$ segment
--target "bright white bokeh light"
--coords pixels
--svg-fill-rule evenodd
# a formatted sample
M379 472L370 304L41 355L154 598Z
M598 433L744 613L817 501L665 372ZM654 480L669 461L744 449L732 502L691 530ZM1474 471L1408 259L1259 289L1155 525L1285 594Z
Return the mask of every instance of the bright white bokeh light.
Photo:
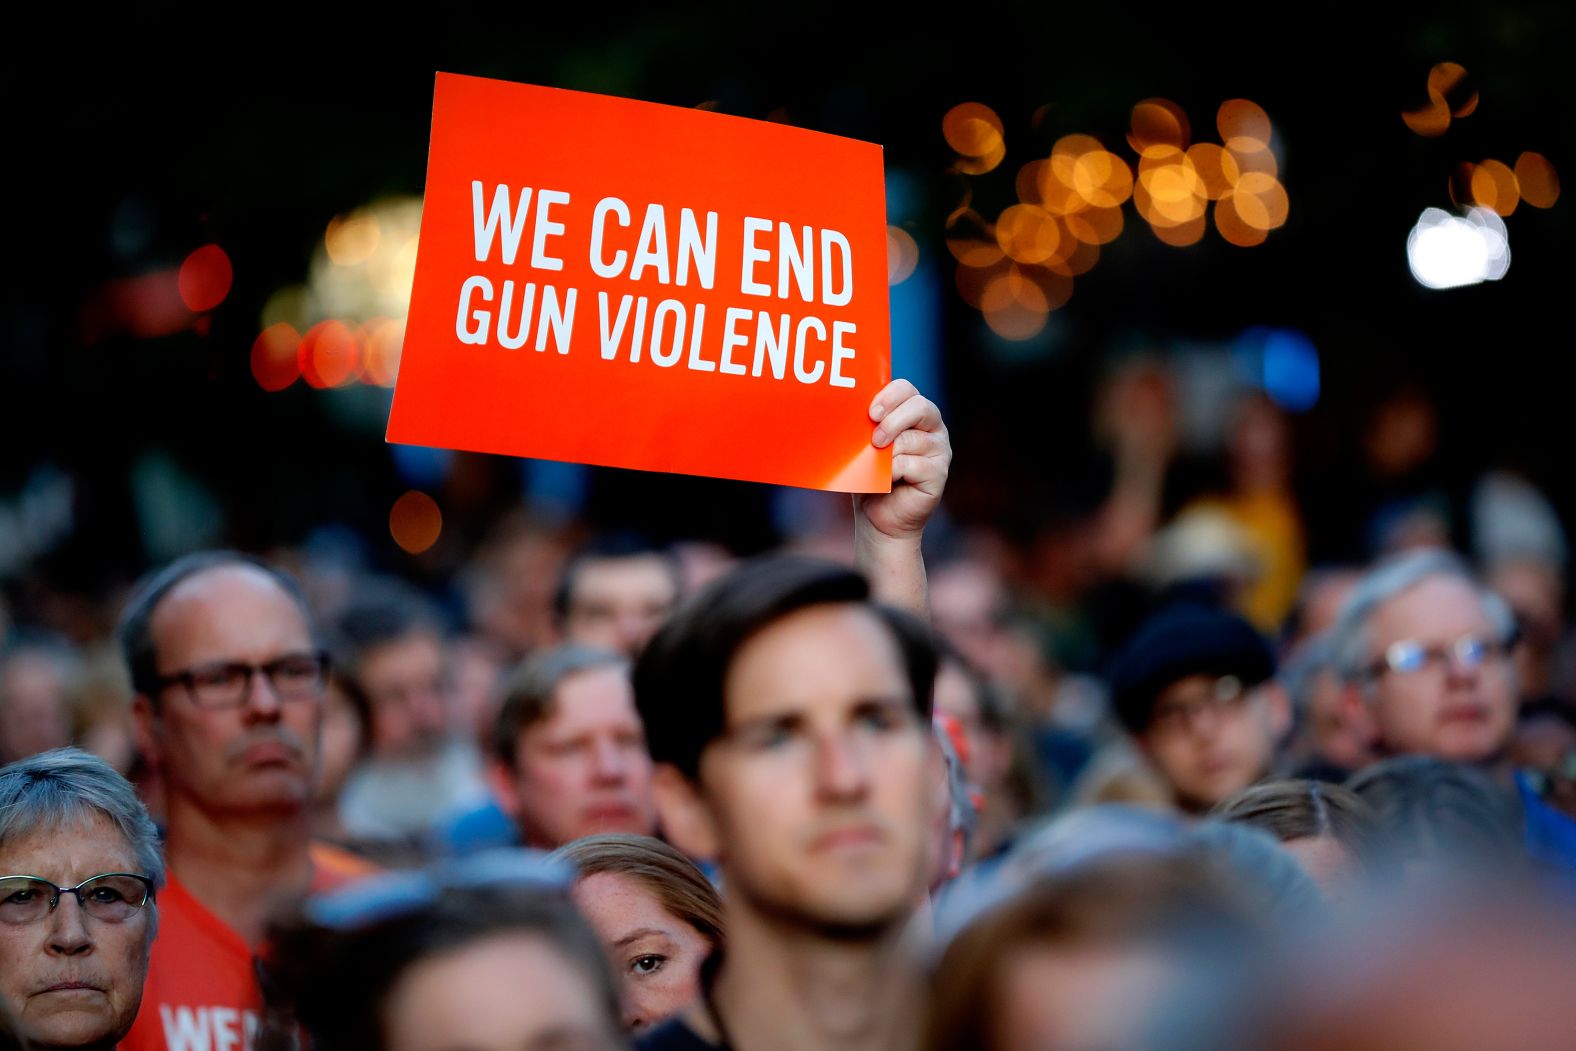
M1508 270L1510 259L1507 230L1500 216L1486 208L1473 208L1460 218L1437 208L1425 209L1407 240L1408 262L1414 278L1425 287L1439 289L1464 286L1502 278Z

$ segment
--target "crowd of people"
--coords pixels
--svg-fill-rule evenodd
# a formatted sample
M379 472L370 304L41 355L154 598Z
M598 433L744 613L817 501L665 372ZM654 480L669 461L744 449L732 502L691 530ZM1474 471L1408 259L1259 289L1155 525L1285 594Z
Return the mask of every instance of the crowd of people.
M1182 557L1095 674L1077 674L1037 641L1056 626L983 546L926 564L924 539L952 470L949 436L935 405L899 380L871 404L874 443L893 447L893 492L854 498L850 543L733 561L714 549L603 536L572 551L541 527L511 527L480 562L463 617L410 581L354 577L235 551L195 552L153 569L120 601L114 643L124 685L102 672L103 656L17 629L0 662L0 1046L141 1051L644 1049L1259 1049L1576 1048L1576 701L1561 680L1562 600L1525 561L1476 566L1430 537L1403 531L1371 564L1305 573L1288 560L1250 587L1221 562ZM1129 463L1110 495L1105 549L1164 554L1149 477Z

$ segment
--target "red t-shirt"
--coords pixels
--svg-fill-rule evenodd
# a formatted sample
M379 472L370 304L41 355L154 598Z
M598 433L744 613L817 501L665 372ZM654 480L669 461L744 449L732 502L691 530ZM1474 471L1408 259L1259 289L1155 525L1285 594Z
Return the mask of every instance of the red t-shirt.
M129 1033L119 1045L121 1051L246 1051L258 1026L262 999L256 980L255 949L195 898L171 871L167 886L158 895L159 928L153 949L139 1013ZM323 844L311 845L313 869L311 893L329 890L375 871L374 866L342 850Z

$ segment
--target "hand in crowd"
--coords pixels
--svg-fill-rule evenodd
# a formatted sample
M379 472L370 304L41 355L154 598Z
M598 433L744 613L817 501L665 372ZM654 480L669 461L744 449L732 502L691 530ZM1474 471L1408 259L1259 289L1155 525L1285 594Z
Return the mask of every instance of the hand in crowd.
M876 425L871 440L876 448L892 447L892 492L884 494L858 494L854 500L861 520L883 538L917 542L931 516L940 505L952 461L951 440L936 403L925 397L907 379L897 379L888 384L872 402L868 414Z

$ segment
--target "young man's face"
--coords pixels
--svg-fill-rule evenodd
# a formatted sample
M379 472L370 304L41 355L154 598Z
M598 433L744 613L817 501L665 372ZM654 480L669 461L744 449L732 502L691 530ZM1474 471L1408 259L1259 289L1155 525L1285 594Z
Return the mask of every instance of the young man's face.
M586 835L617 832L651 835L656 825L651 789L652 764L626 670L621 666L605 666L580 671L565 677L555 690L552 714L521 731L508 784L523 837L529 845L550 849Z
M1513 733L1518 702L1511 662L1503 650L1503 639L1488 617L1476 588L1465 580L1443 575L1426 579L1382 604L1372 615L1368 630L1371 659L1378 665L1393 646L1417 644L1430 655L1405 671L1386 667L1376 672L1367 698L1380 743L1388 752L1429 754L1448 761L1477 762L1493 759L1506 749ZM1453 650L1465 639L1475 639L1487 645L1480 654L1465 659Z
M672 568L661 555L646 555L588 559L575 569L563 627L566 640L636 656L670 614L678 598L676 581Z
M1277 740L1287 727L1287 708L1282 694L1273 685L1248 689L1235 678L1191 674L1171 684L1158 695L1149 724L1141 738L1145 752L1184 806L1203 811L1259 780L1269 772Z
M786 616L755 635L735 655L725 679L726 732L701 755L699 788L731 900L747 908L809 927L877 930L903 921L923 890L930 811L929 728L918 714L899 648L889 629L867 608L851 604L811 606Z

